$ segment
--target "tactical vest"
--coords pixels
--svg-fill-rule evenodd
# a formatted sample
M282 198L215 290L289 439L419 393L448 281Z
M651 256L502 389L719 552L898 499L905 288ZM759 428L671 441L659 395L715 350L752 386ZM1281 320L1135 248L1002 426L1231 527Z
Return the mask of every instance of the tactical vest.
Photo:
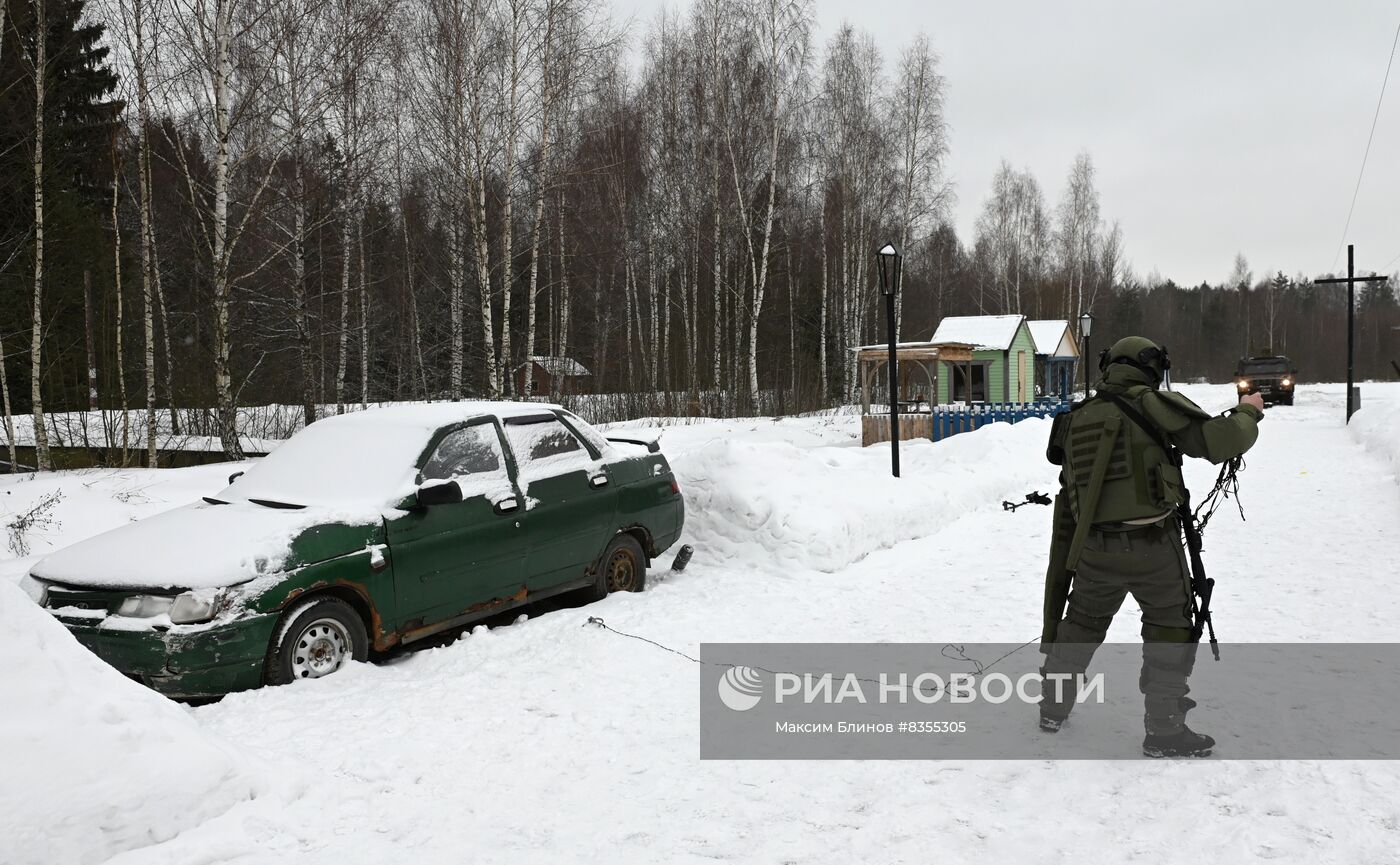
M1087 519L1091 524L1112 523L1158 516L1185 501L1185 488L1181 470L1147 432L1125 415L1107 398L1093 398L1056 418L1047 455L1051 462L1062 466L1061 483L1067 494L1070 511L1076 521ZM1082 514L1081 502L1094 501L1090 490L1094 464L1103 436L1109 434L1114 436L1093 515ZM1136 385L1119 394L1120 398L1141 411L1141 400L1152 389Z

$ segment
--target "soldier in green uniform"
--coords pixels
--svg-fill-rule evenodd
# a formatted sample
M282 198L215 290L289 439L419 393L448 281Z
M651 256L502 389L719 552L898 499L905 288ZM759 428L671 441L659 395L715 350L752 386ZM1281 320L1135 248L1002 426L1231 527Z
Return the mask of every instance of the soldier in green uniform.
M1046 592L1042 649L1046 654L1040 728L1053 733L1063 725L1075 701L1075 678L1084 673L1127 594L1131 593L1142 611L1143 663L1140 684L1145 706L1144 753L1150 756L1208 756L1215 741L1186 727L1185 715L1196 704L1186 696L1200 633L1194 633L1191 582L1177 509L1187 498L1179 454L1221 463L1243 454L1254 444L1263 415L1262 398L1252 394L1220 416L1212 416L1181 394L1159 389L1170 363L1166 349L1143 337L1127 337L1114 344L1100 359L1101 376L1094 395L1056 419L1046 456L1062 467ZM1057 699L1052 676L1062 683Z

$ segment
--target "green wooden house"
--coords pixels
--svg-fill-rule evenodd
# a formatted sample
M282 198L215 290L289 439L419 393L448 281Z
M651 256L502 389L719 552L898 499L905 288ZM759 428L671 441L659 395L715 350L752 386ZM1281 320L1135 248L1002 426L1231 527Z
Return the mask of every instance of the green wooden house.
M958 363L946 362L937 379L939 404L989 402L1029 403L1035 400L1035 357L1037 348L1026 318L1021 315L997 315L993 316L960 316L943 318L930 343L965 343L973 345L972 360Z

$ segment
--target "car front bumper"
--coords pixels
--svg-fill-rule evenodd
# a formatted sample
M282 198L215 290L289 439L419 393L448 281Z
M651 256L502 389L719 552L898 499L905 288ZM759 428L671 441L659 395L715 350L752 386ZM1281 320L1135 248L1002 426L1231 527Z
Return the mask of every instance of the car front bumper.
M218 697L231 692L255 688L262 684L263 667L277 618L276 614L250 616L204 629L128 629L86 619L77 620L57 615L79 642L117 670L168 697L179 699L197 699Z

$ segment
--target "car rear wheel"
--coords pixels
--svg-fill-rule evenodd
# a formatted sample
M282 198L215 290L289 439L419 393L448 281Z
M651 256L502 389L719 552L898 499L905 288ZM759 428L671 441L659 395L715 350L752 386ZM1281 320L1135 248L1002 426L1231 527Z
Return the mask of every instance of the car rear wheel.
M365 661L368 656L368 640L365 627L356 611L340 598L324 597L305 602L288 612L278 630L278 640L269 653L264 677L268 684L285 684L302 679L317 678L334 673L350 661Z
M611 593L624 591L641 592L645 589L646 569L646 557L636 538L630 534L619 534L612 541L600 559L592 594L594 600L601 600Z

